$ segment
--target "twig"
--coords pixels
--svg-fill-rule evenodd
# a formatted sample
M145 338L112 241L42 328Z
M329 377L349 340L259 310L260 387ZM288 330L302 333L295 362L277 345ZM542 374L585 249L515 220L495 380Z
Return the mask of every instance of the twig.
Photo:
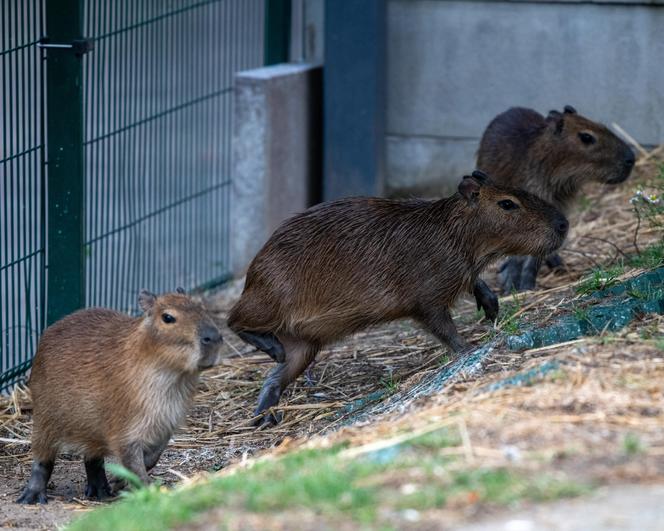
M639 255L641 254L641 252L638 246L637 239L638 241L638 234L640 229L641 223L641 217L638 208L634 208L637 218L637 225L634 232L633 241L633 245Z
M167 471L178 478L183 481L188 481L190 478L184 474L173 469L169 468Z
M466 423L463 418L459 418L457 423L459 431L462 441L467 461L472 464L474 461L474 455L472 446Z
M619 246L612 242L604 238L592 236L582 235L578 238L583 238L593 240L600 241L609 245L610 245L616 249L623 257L628 258L630 258L628 256Z
M599 269L601 267L600 264L584 252L577 250L568 248L566 251L571 253L580 255L582 256L590 262L591 262L594 267Z
M643 157L648 157L650 156L647 150L644 149L636 140L617 124L618 123L613 122L612 127L631 144L636 148Z
M11 444L13 444L25 446L28 446L32 443L28 440L24 439L20 439L6 438L0 437L0 443Z

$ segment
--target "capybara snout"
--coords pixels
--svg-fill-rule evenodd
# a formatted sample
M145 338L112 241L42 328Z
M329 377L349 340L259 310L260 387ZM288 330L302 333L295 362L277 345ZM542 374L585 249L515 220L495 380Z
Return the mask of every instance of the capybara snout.
M204 307L199 303L194 301L182 291L166 294L159 297L143 289L139 295L139 305L145 313L145 325L149 334L155 341L164 345L178 345L183 348L164 348L159 352L165 361L182 370L192 372L215 365L219 359L219 348L222 342L222 337L218 328Z
M526 254L543 256L559 248L562 244L566 236L569 224L563 213L551 204L525 191L497 185L484 172L474 171L471 177L481 180L483 184L478 190L480 205L476 214L483 222L484 228L489 244L496 247L496 251L504 255L513 255ZM466 186L466 177L461 186Z

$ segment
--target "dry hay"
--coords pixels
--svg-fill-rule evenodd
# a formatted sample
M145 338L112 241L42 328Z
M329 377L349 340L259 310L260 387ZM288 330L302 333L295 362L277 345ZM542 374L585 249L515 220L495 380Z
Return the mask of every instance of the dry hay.
M621 374L642 373L661 385L664 368L654 348L641 342L607 345L584 339L574 344L516 354L499 349L485 362L483 374L455 383L437 397L415 405L412 414L394 420L388 418L365 428L344 428L329 438L345 437L357 444L388 436L406 428L416 430L435 421L447 422L451 414L462 421L473 442L470 459L509 460L503 445L554 451L569 444L593 447L595 438L605 443L616 424L641 432L656 455L661 455L662 415L661 394L649 389L635 401L632 391L616 383ZM279 408L285 417L278 427L257 431L250 420L265 373L274 365L266 355L254 351L226 329L224 335L230 355L219 367L204 373L196 403L185 428L177 434L153 473L168 483L201 471L220 468L247 455L294 440L304 441L342 425L348 416L344 408L379 391L388 393L396 388L402 390L439 369L449 360L449 352L423 330L406 321L373 328L323 351L311 373L311 384L301 377L285 395ZM636 177L621 187L592 186L572 219L573 229L561 254L567 266L566 273L547 273L538 281L543 290L520 295L520 314L533 316L545 322L561 312L562 306L578 297L575 286L590 268L614 263L633 250L637 221L628 202L637 183L656 171L652 159L637 164ZM29 393L21 388L0 404L0 475L29 474L30 405ZM553 392L551 382L533 387L507 389L489 394L475 393L482 385L520 368L539 362L536 358L555 355L564 360L570 381ZM477 313L470 298L459 303L455 319L462 335L476 344L482 343L493 330ZM238 283L209 298L219 320L223 321L239 291ZM653 242L657 234L641 226L637 243L641 248ZM82 479L84 473L79 459L60 465ZM664 331L661 318L650 317L646 325ZM486 274L487 281L495 288L495 269ZM562 426L561 430L542 430L542 426ZM632 333L645 325L641 322L632 324ZM501 303L510 303L512 297L504 297Z

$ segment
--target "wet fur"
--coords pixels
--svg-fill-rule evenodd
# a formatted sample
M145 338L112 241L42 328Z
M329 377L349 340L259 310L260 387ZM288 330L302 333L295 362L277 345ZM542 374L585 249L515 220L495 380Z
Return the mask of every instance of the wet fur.
M563 239L552 227L564 217L559 211L542 200L524 192L487 183L478 188L477 197L466 198L460 193L438 201L411 200L400 201L377 198L350 198L319 205L288 220L276 231L250 264L242 297L230 312L228 324L236 332L272 333L285 347L285 362L270 374L262 391L257 413L275 404L281 391L306 368L322 346L374 324L407 317L415 318L455 350L462 350L466 343L458 336L448 311L462 292L472 292L479 274L489 263L502 255L520 253L544 254L558 247ZM496 202L509 197L523 204L521 210L508 213L498 207Z
M629 146L602 124L592 121L574 112L551 112L547 118L531 109L516 107L496 116L489 125L482 136L477 158L477 167L490 175L496 183L526 190L546 200L566 212L584 184L591 181L602 182L625 179L630 175L631 167L625 165L627 159L633 160L633 154ZM577 136L581 132L591 132L598 141L592 146L584 145Z
M512 108L494 118L483 134L477 156L477 167L490 174L496 183L523 189L540 197L567 213L582 187L589 182L616 184L629 178L634 162L634 155L629 146L603 125L580 115L571 106L566 106L563 112L551 111L546 118L530 108ZM507 260L501 267L499 278L504 293L534 289L540 261L522 257L514 257ZM579 137L579 133L590 133L597 141L590 145L584 144ZM563 265L560 258L555 254L547 258L547 263Z

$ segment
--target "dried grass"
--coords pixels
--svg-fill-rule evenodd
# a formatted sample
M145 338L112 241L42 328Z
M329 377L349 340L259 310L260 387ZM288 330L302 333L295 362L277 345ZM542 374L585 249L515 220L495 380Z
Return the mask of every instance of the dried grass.
M465 442L456 451L468 461L505 462L511 459L506 447L518 447L523 452L553 453L569 450L570 445L593 456L599 443L619 445L618 434L630 429L639 432L650 456L664 456L662 400L663 362L655 347L645 341L632 341L640 328L647 325L664 331L663 318L651 316L622 333L614 343L603 345L596 339L586 339L518 354L497 348L484 365L483 373L457 381L437 397L404 406L411 414L382 418L370 425L329 431L344 424L346 407L375 393L407 389L445 364L450 353L426 333L409 322L398 322L368 330L323 351L310 375L315 383L309 384L301 377L282 400L283 421L275 428L256 430L250 421L263 378L273 364L266 355L253 351L227 330L225 334L229 356L222 365L204 374L195 406L184 429L177 434L154 472L168 483L201 471L223 467L259 450L280 445L279 451L301 444L324 432L329 434L314 444L324 444L343 439L360 446L396 436L405 430L418 431L454 418ZM562 274L547 273L539 280L540 291L519 295L521 315L547 323L562 311L562 306L578 297L575 288L589 268L610 265L634 250L634 237L637 221L628 202L636 183L632 181L621 187L591 186L573 219L569 242L561 254L568 269ZM29 460L30 418L29 392L18 387L12 396L0 400L0 475L13 472L16 462L26 466ZM566 381L548 381L533 387L511 388L487 394L478 389L519 369L536 365L544 355L563 361ZM458 304L456 320L462 335L475 343L483 342L492 328L478 317L470 298ZM223 321L239 292L239 283L210 298L215 314ZM644 157L637 165L635 181L646 179L656 171L655 157ZM642 226L637 243L641 248L653 242L657 235ZM495 288L495 269L485 275ZM80 460L67 464L82 473ZM659 464L652 469L657 474L663 472Z

